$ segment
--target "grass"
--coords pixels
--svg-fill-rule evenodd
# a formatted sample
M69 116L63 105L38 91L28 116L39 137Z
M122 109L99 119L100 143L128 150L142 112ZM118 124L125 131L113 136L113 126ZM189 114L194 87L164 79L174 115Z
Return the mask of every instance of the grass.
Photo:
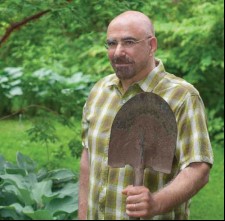
M223 148L217 147L219 148L214 148L214 163L213 167L211 171L209 183L193 198L191 206L191 220L224 220L224 148Z
M32 127L32 122L27 120L23 121L11 120L5 121L0 121L0 154L3 155L6 160L12 162L16 162L16 154L18 151L25 155L27 155L37 163L38 168L47 165L48 161L47 147L41 143L37 143L31 142L28 135L26 131ZM66 168L70 169L75 172L79 172L79 160L71 156L67 143L74 137L78 140L78 143L80 143L80 127L78 122L73 130L70 129L59 124L56 124L57 134L60 139L60 143L51 144L49 145L50 159L52 169L57 168ZM58 158L54 157L55 152L59 153L60 146L64 147L61 151L65 152L63 157ZM77 148L81 148L81 146L77 146Z
M224 220L224 148L214 147L214 165L211 171L210 182L193 198L191 206L191 220ZM15 162L16 152L19 151L24 154L29 156L32 159L37 162L40 167L46 164L47 160L47 155L46 148L42 144L38 143L31 143L28 136L26 132L32 125L30 121L9 120L7 121L0 121L0 153L9 161ZM54 162L54 166L58 168L69 168L75 172L79 172L79 160L71 156L69 150L65 147L66 157L58 159L54 158L52 154L50 159ZM66 146L68 140L75 136L79 144L80 142L80 122L77 122L74 130L72 130L57 124L57 131L63 145ZM50 145L50 149L51 153L56 150L57 150L58 146L56 145ZM81 148L78 144L77 148Z

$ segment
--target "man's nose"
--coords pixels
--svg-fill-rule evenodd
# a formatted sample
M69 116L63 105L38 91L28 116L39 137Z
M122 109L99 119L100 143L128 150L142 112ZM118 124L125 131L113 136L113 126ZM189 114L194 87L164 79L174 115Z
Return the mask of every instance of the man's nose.
M120 42L115 49L114 56L117 57L125 56L126 54L123 46Z

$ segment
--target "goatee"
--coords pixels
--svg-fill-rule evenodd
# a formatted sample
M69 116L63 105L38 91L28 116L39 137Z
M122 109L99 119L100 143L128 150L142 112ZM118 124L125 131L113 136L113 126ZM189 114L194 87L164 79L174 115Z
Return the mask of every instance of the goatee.
M133 68L134 61L128 58L115 57L112 62L112 66L116 74L119 79L124 80L130 79L135 76L135 72Z

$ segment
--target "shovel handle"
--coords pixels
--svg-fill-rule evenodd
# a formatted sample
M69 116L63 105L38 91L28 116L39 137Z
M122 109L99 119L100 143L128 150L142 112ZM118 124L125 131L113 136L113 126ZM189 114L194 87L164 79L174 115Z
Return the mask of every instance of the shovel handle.
M134 171L134 186L143 186L144 171L144 170L143 166L142 168L135 168Z
M143 186L144 170L144 168L135 168L134 171L134 186ZM129 220L140 220L140 218L138 217L129 217Z

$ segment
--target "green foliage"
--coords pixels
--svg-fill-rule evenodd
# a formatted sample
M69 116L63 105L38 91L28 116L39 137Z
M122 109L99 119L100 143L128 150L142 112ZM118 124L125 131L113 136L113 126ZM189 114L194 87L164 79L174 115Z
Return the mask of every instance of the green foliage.
M70 137L67 141L66 147L69 149L70 153L71 156L75 158L79 158L82 152L81 143L80 139L77 138L80 137L80 131L78 135L77 135L75 131L76 131L76 126L74 125L72 120L68 120L65 118L59 115L53 117L51 114L45 112L43 116L41 118L37 118L33 123L32 127L26 131L29 137L31 142L35 142L41 146L39 147L43 147L46 148L46 154L47 158L45 166L48 168L55 168L55 161L62 159L66 157L65 145L61 143L61 134L57 133L56 124L57 120L63 127L67 127L70 129L69 130L73 131L73 136ZM55 144L53 145L60 147L57 149L51 150L50 145L51 144ZM54 156L55 160L50 160L50 155Z
M93 84L93 80L88 75L84 75L81 73L76 73L69 77L60 76L60 75L50 70L42 69L36 71L29 76L25 75L21 68L5 68L3 72L0 73L0 85L1 99L3 103L0 110L0 115L8 114L18 110L25 111L21 109L33 106L33 114L36 113L37 115L37 109L43 109L43 108L51 110L56 113L61 114L68 117L78 115L82 112L82 105L83 105L90 89Z
M22 72L21 68L5 68L5 71L1 73L1 70L0 73L0 89L1 99L0 114L3 113L9 113L15 109L15 110L18 109L17 104L21 102L22 101L18 101L17 97L22 95L23 94L21 86L21 80Z
M173 73L184 78L195 85L200 92L207 108L216 110L216 116L224 117L224 102L222 98L224 97L224 79L223 75L224 71L224 14L223 7L224 3L221 1L201 1L193 0L189 1L181 1L177 4L176 13L177 19L173 18L165 21L157 20L156 24L159 38L161 45L159 52L160 56L165 60L168 68ZM186 12L182 11L187 8Z
M159 44L159 48L157 56L163 60L168 71L184 78L195 85L199 90L208 109L216 109L217 115L223 117L224 107L223 109L224 83L223 75L224 63L224 25L223 12L224 4L222 0L215 1L205 0L201 1L197 0L164 0L163 4L159 4L158 0L136 1L113 1L105 0L100 2L96 0L92 1L80 0L67 1L63 0L39 1L15 0L13 1L1 1L0 6L0 35L4 34L7 27L11 24L21 20L43 10L50 9L50 12L37 20L30 22L19 30L15 31L3 45L0 51L0 68L13 67L22 67L27 80L36 70L47 70L62 76L71 76L75 73L82 72L83 76L90 75L92 82L112 72L104 45L106 34L107 26L111 19L120 13L126 10L140 10L147 14L154 21ZM55 98L51 96L50 102ZM49 90L54 90L55 86ZM35 93L31 93L32 98Z
M17 67L18 62L24 69L13 68L23 73L23 77L12 79L7 82L3 82L6 74L1 75L4 77L0 81L0 90L3 97L0 113L9 113L31 104L39 104L49 108L67 117L74 116L81 118L82 107L93 83L103 76L113 72L107 57L107 53L103 45L106 38L107 25L112 18L123 11L130 9L143 11L154 21L159 44L157 56L163 60L167 71L181 77L194 84L200 92L209 113L209 130L213 145L218 146L223 145L224 134L224 73L224 36L223 1L211 1L185 0L179 1L165 0L162 4L158 4L158 0L140 1L100 1L86 1L76 0L64 5L62 1L49 1L38 5L28 1L9 7L5 8L2 17L5 22L3 27L10 23L5 16L8 10L14 11L15 16L10 17L11 22L22 18L21 14L16 16L15 12L22 4L23 18L33 13L30 6L40 10L52 8L52 12L15 33L0 51L0 61L2 57L2 67L12 66ZM23 95L6 96L12 91L19 91L21 87ZM8 74L13 72L12 68L3 72ZM75 73L77 81L72 83L74 73ZM49 27L45 32L41 31L44 27ZM72 149L72 154L77 153L76 149ZM31 114L37 114L36 110ZM9 4L4 2L3 6Z
M92 1L82 0L76 0L70 1L62 0L40 1L16 0L15 2L1 1L0 6L1 11L0 20L2 25L0 36L4 34L4 32L9 25L32 15L43 10L50 9L51 11L36 21L29 22L27 25L23 26L21 30L13 32L6 44L3 44L0 55L0 60L4 67L13 67L15 63L20 64L27 70L32 72L42 67L56 71L61 74L68 75L75 72L80 71L87 73L86 70L89 69L88 73L91 73L90 66L82 65L79 60L86 61L86 57L80 58L80 54L90 49L96 45L101 45L104 49L104 39L98 36L105 36L106 27L108 22L112 19L114 15L131 8L135 9L144 3L141 1L116 1L114 2L106 0L100 2L96 0Z
M176 75L183 77L196 86L200 92L208 109L216 109L216 115L222 117L224 110L223 106L224 88L223 70L224 70L224 25L223 12L224 4L222 0L215 1L205 0L201 1L197 0L164 0L162 4L159 4L158 0L136 1L113 1L105 0L100 2L96 0L92 1L82 0L76 0L70 1L62 0L40 1L15 0L13 1L1 1L0 6L0 35L3 35L6 29L10 24L14 23L43 10L50 9L50 12L37 20L30 22L12 34L6 43L4 43L0 51L0 68L11 67L22 67L26 80L28 86L30 76L37 70L47 70L62 76L71 76L75 73L82 72L84 77L90 75L90 81L94 82L101 77L112 73L112 69L108 61L107 53L104 47L106 36L107 24L117 15L126 10L138 10L142 11L151 18L155 24L159 45L157 56L163 60L168 71ZM54 99L58 100L61 98L49 95L49 103ZM28 90L26 94L30 94L33 99L35 93ZM57 94L54 90L57 86L52 87L48 89ZM47 82L45 82L43 87L47 87ZM84 101L79 103L82 107Z
M213 110L208 113L209 118L208 121L209 125L208 126L209 133L211 137L212 142L212 146L216 147L217 148L224 148L224 119L221 117L216 117L217 113L216 114L216 110Z
M56 132L56 136L60 139L55 143L48 143L49 153L49 163L48 161L47 150L45 144L40 142L31 142L29 137L27 131L34 126L37 122L42 120L42 118L28 118L25 113L13 119L11 119L0 121L0 153L4 155L5 159L11 162L15 162L15 155L17 151L19 151L28 156L36 162L38 163L37 168L39 169L43 167L47 168L51 170L59 168L66 168L70 169L76 173L80 172L79 171L80 159L80 153L82 149L81 139L80 124L78 120L73 122L73 128L68 127L64 124L58 122L58 118L48 118L47 120L55 126ZM70 141L74 141L72 146L69 147Z
M24 75L22 68L6 68L2 74L0 74L0 89L2 101L2 105L0 109L0 116L12 113L20 114L21 116L30 114L43 117L40 120L40 117L28 131L31 141L38 142L46 148L47 152L47 160L48 168L50 165L50 152L49 143L59 144L59 138L56 134L54 123L55 120L68 127L72 130L74 130L73 119L81 115L83 105L88 94L90 88L93 83L89 76L81 73L76 73L69 77L62 76L52 71L44 69L37 70L29 76ZM68 144L72 156L76 157L80 156L81 150L77 144L72 137ZM54 151L56 157L63 156L64 152L64 146L60 145L58 151Z
M0 156L0 219L27 220L56 220L73 219L76 217L78 208L78 183L76 183L75 175L70 170L62 169L51 171L40 170L39 172L35 172L36 165L29 157L25 156L18 152L17 155L17 165L6 162L2 156Z
M59 139L56 134L56 130L53 124L48 121L50 120L40 120L42 121L38 121L32 128L27 131L30 138L32 142L40 142L45 145L45 146L47 150L47 165L51 164L50 163L49 142L50 143L56 143Z

